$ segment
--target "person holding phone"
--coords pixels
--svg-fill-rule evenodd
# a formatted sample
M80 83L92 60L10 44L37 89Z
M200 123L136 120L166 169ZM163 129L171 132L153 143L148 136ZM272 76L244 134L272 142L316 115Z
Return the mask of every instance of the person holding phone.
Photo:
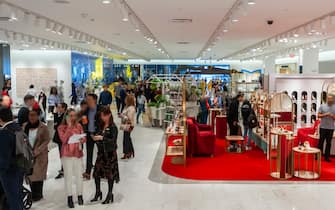
M108 192L105 200L103 204L113 203L114 199L113 192L113 187L114 183L118 183L120 179L119 176L118 160L117 153L117 142L118 130L113 120L113 117L109 106L106 106L101 109L99 116L98 134L92 137L96 143L98 148L98 153L93 173L93 176L95 180L96 189L96 193L94 197L90 202L95 202L102 199L101 184L101 179L104 178L108 180Z
M62 123L58 128L59 136L62 142L61 155L62 162L64 170L64 174L65 184L68 201L68 208L74 208L72 187L73 181L73 177L75 177L76 183L76 189L78 197L78 204L83 206L83 199L82 192L83 194L82 163L83 152L82 149L82 144L86 142L86 138L84 136L77 141L71 142L70 141L73 137L85 133L77 118L77 112L73 109L69 109L66 113L64 119Z

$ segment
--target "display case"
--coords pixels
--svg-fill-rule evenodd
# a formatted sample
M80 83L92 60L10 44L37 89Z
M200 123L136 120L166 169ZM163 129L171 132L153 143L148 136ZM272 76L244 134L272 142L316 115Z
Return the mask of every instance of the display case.
M328 90L328 86L334 82L334 74L325 75L279 75L271 74L269 81L269 91L274 92L288 92L291 97L293 104L293 112L294 118L293 118L296 128L306 127L310 127L317 118L317 111L321 104L326 102L327 94Z
M232 95L235 95L240 92L244 93L245 97L245 98L250 99L252 94L259 89L260 89L260 84L259 79L261 75L261 71L256 71L252 72L244 71L242 70L241 72L233 73L232 76L231 84L232 90Z
M277 128L285 130L293 131L294 127L293 118L294 120L293 107L293 102L290 96L284 93L280 93L269 95L266 93L262 93L257 97L258 99L256 110L256 112L259 122L259 128L256 129L256 132L253 138L257 146L259 146L266 154L269 150L269 140L271 137L271 130Z
M174 111L174 112L169 115L169 124L165 131L166 137L166 156L173 156L172 160L171 160L173 164L182 164L186 167L186 158L187 138L186 115L186 79L184 78L182 79L176 76L164 76L164 83L173 82L174 88L168 87L170 88L166 88L164 95L166 95L169 101L169 106L167 107Z

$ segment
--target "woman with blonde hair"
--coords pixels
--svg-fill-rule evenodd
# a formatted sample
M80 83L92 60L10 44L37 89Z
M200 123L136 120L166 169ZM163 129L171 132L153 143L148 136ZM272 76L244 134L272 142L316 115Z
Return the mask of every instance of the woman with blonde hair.
M84 131L82 127L78 121L77 112L73 109L68 109L64 117L62 124L58 128L59 137L62 142L61 155L62 162L64 169L64 174L65 184L68 201L68 208L74 208L73 196L72 187L73 181L73 177L75 177L76 183L76 191L78 198L78 204L83 206L83 189L82 170L83 172L82 163L83 152L82 149L82 144L86 142L86 137L84 137ZM71 142L71 138L79 138L76 142ZM80 135L82 135L81 139Z
M124 156L120 159L130 159L130 158L135 156L134 148L133 145L131 137L131 133L134 127L135 123L135 116L136 112L135 103L135 99L134 95L130 94L125 99L126 108L123 112L121 116L122 120L121 128L124 132L123 141L123 152Z

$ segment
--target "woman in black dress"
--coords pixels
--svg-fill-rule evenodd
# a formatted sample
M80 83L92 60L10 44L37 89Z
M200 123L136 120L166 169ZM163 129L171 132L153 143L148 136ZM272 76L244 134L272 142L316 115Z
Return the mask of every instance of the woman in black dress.
M118 162L117 153L117 143L118 129L114 123L112 114L110 108L106 106L102 108L100 112L99 127L99 134L93 137L93 140L96 141L98 148L98 156L96 160L94 169L93 176L95 180L96 188L96 192L95 197L90 202L94 202L102 199L102 194L100 185L101 183L101 179L104 178L108 180L108 193L106 198L103 204L113 203L114 198L113 193L113 188L114 182L118 183L120 179L119 176Z

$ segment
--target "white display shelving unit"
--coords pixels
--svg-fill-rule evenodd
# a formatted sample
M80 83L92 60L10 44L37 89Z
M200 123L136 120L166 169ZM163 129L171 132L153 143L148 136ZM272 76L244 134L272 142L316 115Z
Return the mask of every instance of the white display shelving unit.
M321 104L324 103L324 99L323 92L326 92L328 90L323 89L328 87L328 85L334 81L335 75L330 75L324 74L326 75L270 75L269 82L270 86L269 87L269 92L283 92L285 91L291 96L293 103L294 121L297 128L309 126L317 119L317 111Z

